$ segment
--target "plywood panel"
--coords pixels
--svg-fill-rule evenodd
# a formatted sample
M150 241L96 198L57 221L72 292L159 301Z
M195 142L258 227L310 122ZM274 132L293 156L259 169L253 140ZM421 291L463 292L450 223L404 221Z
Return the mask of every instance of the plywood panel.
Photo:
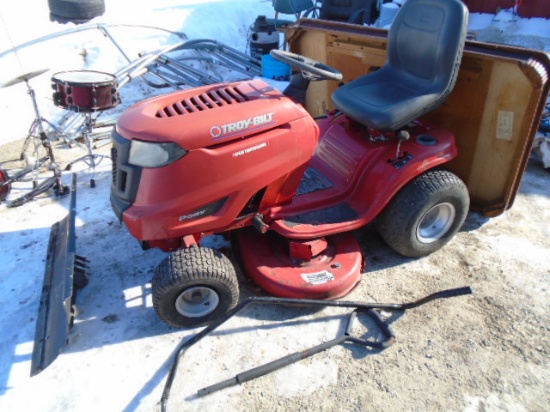
M451 131L455 134L459 154L459 158L447 166L465 181L470 180L470 174L476 151L476 147L486 98L488 91L492 62L480 58L467 56L463 59L455 88L448 98L438 110L429 114L425 118L429 121L435 123Z
M474 203L485 204L492 203L496 204L505 202L508 188L516 177L517 160L521 157L526 146L525 135L528 130L528 124L533 114L536 97L531 83L517 63L497 61L492 66L488 91L485 101L482 120L479 129L475 153L467 183Z

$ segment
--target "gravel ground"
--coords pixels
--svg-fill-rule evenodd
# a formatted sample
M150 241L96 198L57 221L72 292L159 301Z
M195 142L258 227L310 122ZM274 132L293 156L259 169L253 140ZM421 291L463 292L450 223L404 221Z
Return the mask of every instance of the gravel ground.
M243 334L230 333L243 327L243 319L232 320L226 335L213 337L190 350L175 386L172 411L184 404L189 410L226 410L229 404L234 410L397 411L441 410L452 411L545 411L550 403L548 361L549 346L548 290L550 279L549 181L550 176L537 165L531 164L525 176L519 196L513 208L501 217L488 220L475 213L470 214L463 229L452 243L431 256L416 260L405 259L388 249L373 230L357 232L369 263L362 283L345 299L357 301L396 302L410 301L440 289L471 285L474 295L438 301L404 312L386 313L397 337L396 343L384 351L374 350L351 344L342 345L251 382L202 398L193 398L193 391L270 360L333 338L342 332L346 311L339 309L328 309L296 319L288 314L300 315L300 310L289 309L282 314L272 310L258 311L245 324L253 330ZM376 336L378 332L369 332L366 336ZM275 317L264 321L265 314ZM279 328L281 319L287 319Z

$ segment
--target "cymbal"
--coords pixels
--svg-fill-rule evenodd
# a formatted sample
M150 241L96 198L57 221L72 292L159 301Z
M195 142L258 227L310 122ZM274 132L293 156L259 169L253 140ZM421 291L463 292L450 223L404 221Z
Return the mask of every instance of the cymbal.
M35 70L37 71L32 71L14 78L4 83L0 84L0 88L4 88L7 87L23 82L25 82L46 72L50 69L48 68L44 68L46 69Z

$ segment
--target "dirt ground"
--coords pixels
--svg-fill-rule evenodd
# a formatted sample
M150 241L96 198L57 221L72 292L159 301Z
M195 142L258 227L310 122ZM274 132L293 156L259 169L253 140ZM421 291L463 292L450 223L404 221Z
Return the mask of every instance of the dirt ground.
M386 350L374 350L350 343L339 345L262 377L200 398L195 391L272 360L329 341L342 333L350 309L330 308L318 310L269 306L251 306L186 351L176 375L168 404L169 411L470 411L547 411L550 404L549 332L550 238L550 176L537 161L530 161L514 206L502 216L489 219L471 211L462 230L450 244L427 258L404 259L386 246L372 227L356 232L368 262L361 284L342 300L369 302L408 302L442 289L471 286L474 294L432 302L404 312L381 312L388 319L398 340ZM150 271L165 255L141 251L114 217L107 222L94 220L90 209L77 212L88 222L77 239L81 250L100 240L110 247L127 242L125 261L108 261L100 256L90 256L95 275L79 297L80 318L73 329L67 352L31 383L25 382L31 388L58 383L63 389L42 404L42 410L156 410L175 348L200 330L177 331L157 322L150 303L143 303L138 316L128 316L126 311L108 303L114 293L108 285L114 274L149 289ZM374 338L381 334L371 321L361 314L352 334ZM98 177L97 207L108 208L109 172ZM241 276L241 298L262 292ZM0 148L4 160L18 151L16 143ZM100 400L109 386L112 400L106 408ZM79 373L93 378L70 376L76 357ZM123 329L132 339L112 337ZM94 313L102 322L84 324ZM80 189L82 196L91 196L82 182ZM76 156L74 151L61 152L60 156ZM2 207L3 220L11 211ZM133 385L141 373L144 382ZM104 355L117 360L100 361ZM47 206L46 200L38 200L42 208ZM146 290L143 300L150 299Z
M396 312L389 320L398 339L394 345L383 351L370 350L352 343L337 347L234 389L231 403L238 410L385 411L546 411L550 404L548 356L549 352L549 331L548 292L550 277L550 176L535 164L531 164L526 174L516 203L505 215L488 220L476 213L471 213L458 237L442 250L426 258L415 260L406 259L392 252L372 229L357 232L369 264L362 283L345 300L372 302L396 302L410 301L437 290L469 285L473 288L473 295L437 301L405 312ZM327 309L306 318L303 324L292 324L291 328L300 328L299 338L291 339L296 334L285 332L286 327L263 330L260 326L245 349L235 349L230 357L246 357L248 351L266 352L260 357L265 361L326 341L342 332L345 310ZM208 384L217 382L244 370L238 366L213 372ZM182 374L177 392L187 386L201 388L200 384L190 382L194 368L189 366ZM329 332L325 319L339 315L338 321ZM221 348L236 347L216 335L216 342ZM223 406L228 394L214 394ZM188 361L197 363L197 353Z

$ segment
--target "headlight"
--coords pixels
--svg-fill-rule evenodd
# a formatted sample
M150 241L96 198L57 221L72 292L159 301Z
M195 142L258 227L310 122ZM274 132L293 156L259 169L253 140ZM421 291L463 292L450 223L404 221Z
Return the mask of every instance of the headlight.
M153 168L165 166L183 157L187 152L177 144L172 142L168 143L157 143L145 142L137 140L132 140L131 142L128 163L142 167Z

